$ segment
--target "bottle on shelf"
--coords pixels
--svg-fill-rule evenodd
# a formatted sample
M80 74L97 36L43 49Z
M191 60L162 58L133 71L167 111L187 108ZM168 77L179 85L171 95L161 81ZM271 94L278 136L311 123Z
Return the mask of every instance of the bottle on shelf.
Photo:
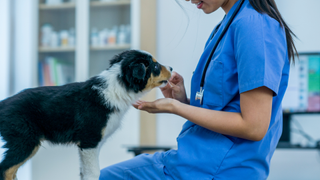
M131 30L130 25L125 25L123 24L118 27L119 26L113 26L112 29L105 28L99 31L96 27L93 27L91 30L90 36L91 46L95 47L99 46L114 45L119 45L130 44L130 38Z
M41 30L41 46L45 47L49 47L50 46L51 36L53 29L54 28L50 25L52 24L46 23L42 25Z
M63 2L63 0L47 0L44 2L48 5L56 5L64 3Z
M98 46L99 44L99 36L97 28L92 28L91 33L91 38L90 36L91 41L91 45L94 46Z
M126 35L127 37L126 29L125 25L121 25L119 29L120 29L118 33L117 42L119 45L122 45L126 43Z
M118 30L117 26L115 26L111 29L113 30L110 30L108 38L108 43L111 45L115 45L117 41L117 30L118 32L117 28Z
M131 25L129 24L127 25L126 26L126 43L129 44L131 43Z
M73 28L68 29L70 30L62 30L58 32L54 31L54 29L51 24L47 23L45 23L41 28L41 37L40 46L43 47L53 48L60 47L75 47L76 39L75 29Z
M52 30L50 37L50 39L49 46L55 48L59 46L59 38L57 32L53 31Z
M60 32L60 43L61 47L68 47L69 43L68 44L69 34L67 30L63 30L61 31Z
M76 39L75 30L74 28L70 28L69 33L68 44L70 47L74 47L76 42L75 43Z
M107 28L102 30L99 32L99 46L104 46L109 43L108 42L109 31Z

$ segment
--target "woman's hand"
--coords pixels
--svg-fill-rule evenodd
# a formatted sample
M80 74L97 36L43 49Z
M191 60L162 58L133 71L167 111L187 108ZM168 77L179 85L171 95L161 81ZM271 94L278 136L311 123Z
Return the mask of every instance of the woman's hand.
M139 100L134 104L133 105L135 108L141 110L146 111L149 113L173 113L174 111L174 106L176 102L177 104L177 100L176 100L169 98L161 98L163 99L159 99L153 102L148 102Z
M182 76L175 72L173 72L171 77L168 81L168 83L165 87L161 88L160 88L165 98L170 98L175 99L183 103L189 104L189 101L186 95L186 93L184 85L184 81Z

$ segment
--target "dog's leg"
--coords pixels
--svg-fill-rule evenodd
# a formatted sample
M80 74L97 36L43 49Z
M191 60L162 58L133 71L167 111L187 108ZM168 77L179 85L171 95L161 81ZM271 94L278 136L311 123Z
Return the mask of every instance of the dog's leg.
M17 169L13 176L13 180L18 180L17 175L17 173L18 169Z
M98 180L100 175L99 158L98 160L99 152L99 148L81 149L79 147L80 161L80 170L81 180Z
M17 180L16 174L18 170L18 168L22 165L29 159L38 151L39 147L40 146L33 146L33 148L30 144L22 147L22 146L23 145L19 144L20 147L10 148L5 152L5 156L3 160L0 164L0 171L1 175L0 180Z

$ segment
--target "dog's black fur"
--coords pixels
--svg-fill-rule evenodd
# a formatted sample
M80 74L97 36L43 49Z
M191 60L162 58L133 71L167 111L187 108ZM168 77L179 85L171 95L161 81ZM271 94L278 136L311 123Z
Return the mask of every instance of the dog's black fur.
M32 156L36 148L40 146L42 140L47 140L55 144L63 144L72 143L77 144L80 149L96 148L103 137L101 133L108 123L109 117L112 113L119 112L121 107L116 106L103 97L98 89L93 87L97 87L104 89L108 88L108 82L100 77L95 76L85 82L73 83L61 86L51 87L42 87L27 89L19 93L0 102L0 133L2 138L5 142L4 146L7 150L4 155L4 159L0 164L0 180L3 180L8 170L15 166L19 166ZM117 81L126 89L128 93L140 93L145 89L151 74L154 76L159 76L163 66L153 60L152 55L138 51L132 50L123 52L112 59L109 69L116 64L121 64L121 72L119 72Z

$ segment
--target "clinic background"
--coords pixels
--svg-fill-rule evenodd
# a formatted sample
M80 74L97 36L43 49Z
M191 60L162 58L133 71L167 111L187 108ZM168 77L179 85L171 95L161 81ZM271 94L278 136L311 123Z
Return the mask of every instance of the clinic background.
M184 77L188 95L190 95L190 83L192 75L207 39L214 27L222 20L224 13L221 9L210 15L205 14L189 2L179 0L183 9L173 0L117 0L104 2L84 0L75 0L67 3L71 4L55 10L45 5L47 1L30 0L0 0L0 100L27 88L42 85L53 85L45 81L46 75L45 67L55 64L58 68L56 82L50 82L56 85L74 81L79 81L98 73L107 67L107 59L127 48L140 49L144 41L155 41L155 55L161 64L169 65ZM78 151L75 146L60 146L44 143L39 152L18 171L19 180L51 180L62 179L75 180L79 179L79 168ZM320 53L320 10L320 0L275 0L283 17L299 39L295 41L298 53ZM313 180L320 179L320 151L315 149L289 148L278 148L275 153L271 162L270 180ZM135 154L127 151L129 146L139 146L141 142L141 131L140 120L144 115L132 108L125 116L121 128L107 141L101 151L100 158L100 168L132 158ZM176 138L185 120L177 116L168 114L159 114L151 117L155 120L155 129L150 128L155 138L152 145L176 147ZM320 140L320 115L313 114L291 116L296 123L289 126L300 126L312 139ZM305 147L310 145L308 139L300 134L292 132L290 143L299 144ZM290 96L285 98L284 105L289 109L294 108L298 94L291 87ZM155 5L154 17L141 17L146 10L144 6L149 4ZM68 21L72 24L65 23L65 27L50 27L46 21ZM40 33L49 32L53 33L51 41L41 39ZM155 28L155 34L146 34L142 28L149 28ZM158 89L152 98L161 98L162 94ZM148 24L142 24L149 21L142 18L154 18L155 22ZM119 5L106 6L108 3L114 3ZM88 37L79 36L79 34L88 34ZM108 38L108 41L101 41L101 38ZM48 0L50 4L58 0ZM292 79L293 84L299 88L301 84L294 84ZM87 51L80 51L76 49L87 49ZM117 26L113 26L116 22L120 21ZM63 39L58 42L57 37ZM77 58L77 64L73 61ZM184 8L188 15L183 12ZM4 149L0 149L1 154Z

